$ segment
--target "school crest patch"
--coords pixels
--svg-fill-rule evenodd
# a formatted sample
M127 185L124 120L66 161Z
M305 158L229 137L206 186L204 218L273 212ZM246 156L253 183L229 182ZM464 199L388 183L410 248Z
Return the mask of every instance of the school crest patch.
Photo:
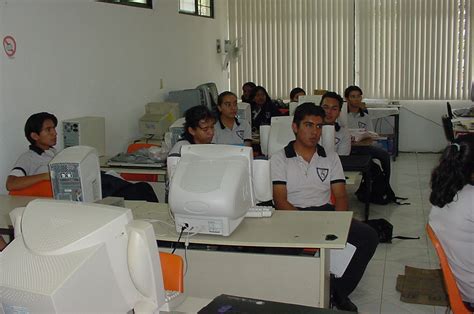
M335 144L338 145L341 139L337 137L335 137Z
M237 136L243 140L244 140L244 130L240 130L236 131Z
M329 169L325 168L317 168L319 167L316 168L318 176L321 180L323 182L324 182L328 175L329 171Z
M366 123L359 121L358 124L359 129L360 128L364 128L365 129L367 125L366 124Z

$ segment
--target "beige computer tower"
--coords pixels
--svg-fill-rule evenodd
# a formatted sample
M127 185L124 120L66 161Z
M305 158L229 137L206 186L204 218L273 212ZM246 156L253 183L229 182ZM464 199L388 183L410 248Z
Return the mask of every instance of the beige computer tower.
M105 117L99 117L85 116L87 117L82 117L64 120L62 122L63 137L64 143L64 148L80 145L94 147L100 156L104 156L106 151L105 146Z

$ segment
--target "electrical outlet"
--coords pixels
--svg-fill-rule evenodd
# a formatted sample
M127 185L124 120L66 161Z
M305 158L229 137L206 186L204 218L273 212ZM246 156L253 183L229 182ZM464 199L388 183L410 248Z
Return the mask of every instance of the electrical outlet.
M221 41L222 40L218 39L216 41L216 47L217 53L221 53L222 51L221 45Z

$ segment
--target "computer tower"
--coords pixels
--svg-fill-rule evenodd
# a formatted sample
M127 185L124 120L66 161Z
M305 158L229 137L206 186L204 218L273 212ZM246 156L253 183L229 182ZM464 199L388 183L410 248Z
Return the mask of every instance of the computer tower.
M62 121L63 132L64 148L80 145L94 147L100 156L104 156L106 151L105 148L105 117L100 117L87 116L64 120Z

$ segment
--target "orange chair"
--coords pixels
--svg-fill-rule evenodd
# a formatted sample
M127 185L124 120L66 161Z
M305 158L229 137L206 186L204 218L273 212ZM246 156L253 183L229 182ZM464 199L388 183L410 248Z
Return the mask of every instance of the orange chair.
M158 180L158 175L154 174L140 174L124 173L120 173L121 177L126 180L131 181L157 182ZM127 153L131 153L143 148L148 148L153 146L157 146L157 145L146 143L134 143L129 145L127 149Z
M445 284L447 291L449 299L449 303L452 310L454 314L467 314L472 313L465 306L462 299L457 285L456 280L451 270L448 262L447 257L441 244L439 240L433 230L428 223L426 226L426 231L436 251L439 258L444 279Z
M47 197L52 198L53 196L52 188L51 183L49 180L43 180L29 187L19 190L9 191L9 195L24 196L28 196Z
M176 291L183 293L184 292L183 273L183 260L181 256L168 253L164 252L159 252L160 259L162 270L164 286L165 290Z

